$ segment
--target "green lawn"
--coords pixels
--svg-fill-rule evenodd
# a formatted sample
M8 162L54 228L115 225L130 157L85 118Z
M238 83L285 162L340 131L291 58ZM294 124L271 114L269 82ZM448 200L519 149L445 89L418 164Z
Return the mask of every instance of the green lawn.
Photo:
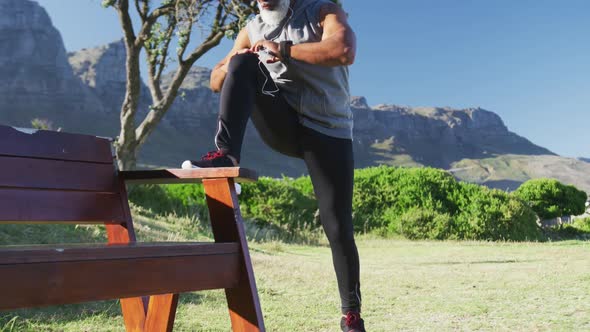
M424 242L413 242L402 240L388 240L360 237L358 241L361 258L361 277L364 305L364 315L368 331L575 331L590 330L590 242L575 241L547 243ZM251 252L267 331L338 331L339 304L329 248L324 246L303 246L274 242L251 244ZM117 301L94 303L1 313L0 331L124 331ZM181 295L175 327L176 331L230 331L223 290ZM173 223L138 215L140 239L163 238L167 240L180 240L198 233L187 220L168 218ZM83 228L74 229L86 238L96 236L96 231ZM0 234L6 234L6 230L0 227Z

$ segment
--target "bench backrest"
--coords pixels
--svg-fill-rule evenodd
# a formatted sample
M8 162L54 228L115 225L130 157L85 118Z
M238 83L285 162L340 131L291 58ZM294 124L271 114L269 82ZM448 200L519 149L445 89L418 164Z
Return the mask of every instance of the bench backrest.
M0 126L0 223L41 223L45 222L126 224L129 216L125 187L118 177L114 164L109 140L93 136L45 131L29 131L6 126Z

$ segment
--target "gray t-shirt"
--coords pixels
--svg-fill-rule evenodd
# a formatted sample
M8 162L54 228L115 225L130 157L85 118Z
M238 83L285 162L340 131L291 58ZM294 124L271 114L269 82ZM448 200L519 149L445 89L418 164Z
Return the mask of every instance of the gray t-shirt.
M285 63L279 62L272 64L265 64L265 57L261 55L261 59L271 74L272 78L280 89L287 102L298 112L301 124L305 126L330 136L339 138L352 139L353 118L350 107L349 78L348 66L329 67L311 64L292 59ZM270 26L264 23L259 15L247 24L247 30L249 38L252 44L260 40L270 40L276 42L291 40L295 44L321 41L323 30L320 24L320 9L323 5L333 3L328 0L297 0L283 22L277 26Z

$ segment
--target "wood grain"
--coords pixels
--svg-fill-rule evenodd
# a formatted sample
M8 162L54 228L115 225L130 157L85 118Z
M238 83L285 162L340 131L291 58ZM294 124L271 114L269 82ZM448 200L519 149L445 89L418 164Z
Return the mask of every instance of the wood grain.
M29 307L35 307L140 296L223 288L234 288L238 283L239 254L222 254L202 255L198 254L172 257L115 258L89 261L67 261L21 264L0 264L0 295L0 310L5 310Z
M146 320L146 313L144 301L144 297L134 297L130 298L124 298L120 299L121 307L123 315L123 319L125 324L125 328L127 332L143 332Z
M0 187L25 188L48 189L106 192L118 192L118 184L116 180L116 172L113 164L107 164L40 159L9 157L0 157L0 163L1 167L0 176Z
M237 167L224 167L220 168L177 169L146 170L130 171L122 171L118 173L127 183L138 184L165 184L188 183L199 183L204 179L227 178L235 178L237 182L249 182L257 180L258 176L253 170Z
M0 222L11 222L22 223L33 222L42 223L46 222L53 223L57 222L72 223L124 223L125 221L123 209L121 205L121 198L119 194L103 193L48 190L8 189L0 189Z
M235 190L233 179L206 179L203 180L213 233L216 242L237 242L240 246L239 278L237 287L225 289L233 332L261 332L265 331L262 313L250 257L243 223Z
M145 296L137 296L139 297L120 298L121 311L127 332L142 332L144 328L145 323L149 297ZM124 205L124 217L126 221L124 224L105 224L108 244L110 248L115 248L119 247L123 248L136 246L136 241L133 224L130 215L128 206ZM75 257L75 251L68 251L68 256ZM85 254L84 258L88 259L89 255ZM122 199L126 204L127 199ZM55 257L51 260L55 261ZM75 250L74 246L72 249Z
M175 316L179 295L177 294L164 294L158 295L151 296L144 331L147 332L169 332L173 330Z
M41 130L33 134L28 134L8 126L0 125L0 155L6 156L25 157L92 162L112 164L113 160L110 141L107 139L93 136Z
M216 255L235 254L239 252L239 245L235 243L184 242L138 242L127 244L106 244L94 243L90 244L38 245L0 247L0 265L47 263L54 262L99 261L111 259L154 258L175 257L207 255Z

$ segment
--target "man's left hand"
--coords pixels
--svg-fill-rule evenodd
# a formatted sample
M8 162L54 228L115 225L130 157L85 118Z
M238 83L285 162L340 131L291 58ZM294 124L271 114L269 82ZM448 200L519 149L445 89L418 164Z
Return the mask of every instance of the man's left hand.
M275 63L283 60L280 54L279 45L278 43L266 40L260 40L253 45L251 49L254 52L258 52L264 49L268 52L270 58L266 60L266 63Z

